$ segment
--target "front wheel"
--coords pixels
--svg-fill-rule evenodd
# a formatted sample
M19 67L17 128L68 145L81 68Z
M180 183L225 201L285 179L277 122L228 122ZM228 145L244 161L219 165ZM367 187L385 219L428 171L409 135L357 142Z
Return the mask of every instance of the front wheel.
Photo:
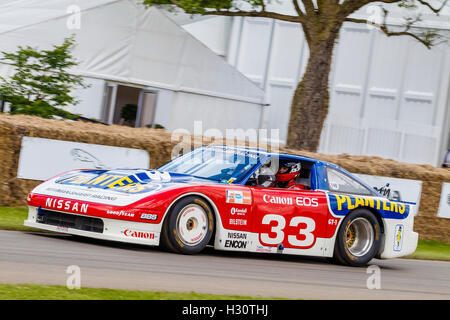
M184 198L178 201L174 206L167 217L163 227L161 240L163 245L171 251L184 254L194 254L203 250L209 242L213 233L214 223L214 216L208 204L202 199L195 196Z
M334 259L342 264L361 267L367 264L378 252L380 247L381 241L380 225L373 213L366 209L358 209L353 211L345 217L338 232L335 245L334 255Z

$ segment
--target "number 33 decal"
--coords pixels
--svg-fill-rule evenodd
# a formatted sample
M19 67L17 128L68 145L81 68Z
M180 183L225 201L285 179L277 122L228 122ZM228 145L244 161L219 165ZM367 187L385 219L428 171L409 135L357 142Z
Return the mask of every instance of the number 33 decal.
M289 223L289 227L297 227L300 223L306 224L306 228L300 229L298 234L294 235L288 235L287 239L289 244L296 247L307 247L313 244L315 239L312 233L315 229L315 222L313 219L306 217L298 216L292 218ZM271 227L271 233L275 233L277 235L274 237L270 237L269 233L260 233L261 243L269 245L277 245L283 242L285 238L284 230L286 226L286 220L283 216L279 215L271 214L266 214L262 220L262 224L269 225L272 221L276 221L277 225ZM305 240L300 240L296 237L299 235L305 235Z

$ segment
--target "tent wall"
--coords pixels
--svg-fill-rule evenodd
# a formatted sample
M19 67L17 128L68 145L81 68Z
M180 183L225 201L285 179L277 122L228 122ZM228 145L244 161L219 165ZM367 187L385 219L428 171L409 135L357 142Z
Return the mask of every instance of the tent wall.
M202 121L201 126L202 132L195 132L195 134L204 134L211 137L217 130L221 133L217 135L225 137L227 129L256 129L260 128L260 124L262 112L262 107L254 104L209 96L203 96L189 93L179 92L174 94L170 130L186 128L190 133L194 133L194 121ZM210 130L205 133L208 129L218 129L214 131Z
M85 117L100 120L102 120L103 114L104 93L105 85L106 81L102 79L98 79L88 78L84 77L84 83L90 85L90 87L86 89L77 89L74 93L74 95L79 101L78 105L67 108L68 111L79 114L83 115Z

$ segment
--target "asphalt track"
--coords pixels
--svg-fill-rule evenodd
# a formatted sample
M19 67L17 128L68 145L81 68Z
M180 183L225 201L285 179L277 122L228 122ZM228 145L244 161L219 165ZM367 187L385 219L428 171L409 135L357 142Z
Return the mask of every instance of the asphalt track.
M324 259L279 255L238 253L216 251L209 247L201 255L189 256L169 253L156 248L95 240L65 235L30 232L0 231L0 283L17 283L65 285L70 274L66 273L68 266L79 265L81 272L81 287L90 287L187 292L192 291L217 294L316 299L450 299L450 263L446 262L403 259L385 260L374 260L370 263L380 268L380 289L367 289L367 280L375 274L364 268L354 268L331 264Z

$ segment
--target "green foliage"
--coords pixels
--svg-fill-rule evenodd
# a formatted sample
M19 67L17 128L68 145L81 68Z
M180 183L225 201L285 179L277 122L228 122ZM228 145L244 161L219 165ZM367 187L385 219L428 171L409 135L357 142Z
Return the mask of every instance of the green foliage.
M409 9L416 9L417 7L416 1L414 0L402 0L398 5L399 7Z
M274 299L285 300L280 298L242 296L233 295L235 296L190 292L185 292L181 293L175 292L153 291L123 290L95 288L82 288L72 290L62 286L50 286L22 284L17 285L5 284L0 284L0 300L255 300Z
M406 258L418 259L429 260L433 260L450 261L450 243L441 242L430 240L419 240L418 246L415 252L411 255Z
M165 127L163 125L156 123L154 127L156 129L165 129Z
M121 110L121 118L125 120L126 121L135 121L136 119L137 112L138 106L135 104L127 104L123 106Z
M175 1L169 0L144 0L145 4L150 6L155 5L170 5L175 4L182 9L187 13L194 14L204 14L207 8L208 9L223 10L238 9L235 5L236 1L228 0L179 0ZM247 0L243 2L252 4L253 3L262 3L262 0Z
M152 125L154 124L149 124L145 126L148 128L160 129L164 129L166 128L162 125L157 123L156 124Z
M22 97L13 96L6 99L8 101L12 103L11 108L10 114L22 114L35 116L39 116L45 118L53 118L53 116L57 116L68 119L74 119L78 118L78 116L64 110L52 106L48 103L40 100L36 101L28 101Z
M62 45L55 45L52 50L39 50L28 46L26 47L19 46L17 52L13 53L2 52L3 56L0 61L7 63L15 67L15 74L9 79L0 78L0 96L3 101L11 103L11 114L24 114L40 116L46 118L50 118L55 115L65 118L76 118L77 116L59 108L66 106L75 105L79 102L71 95L71 91L78 87L88 88L84 83L82 77L69 74L67 70L77 65L77 61L72 57L71 52L75 45L74 36L65 39Z
M28 212L27 208L23 207L24 208L18 207L0 207L0 230L6 230L25 231L38 230L31 228L23 226L24 221L28 216Z

